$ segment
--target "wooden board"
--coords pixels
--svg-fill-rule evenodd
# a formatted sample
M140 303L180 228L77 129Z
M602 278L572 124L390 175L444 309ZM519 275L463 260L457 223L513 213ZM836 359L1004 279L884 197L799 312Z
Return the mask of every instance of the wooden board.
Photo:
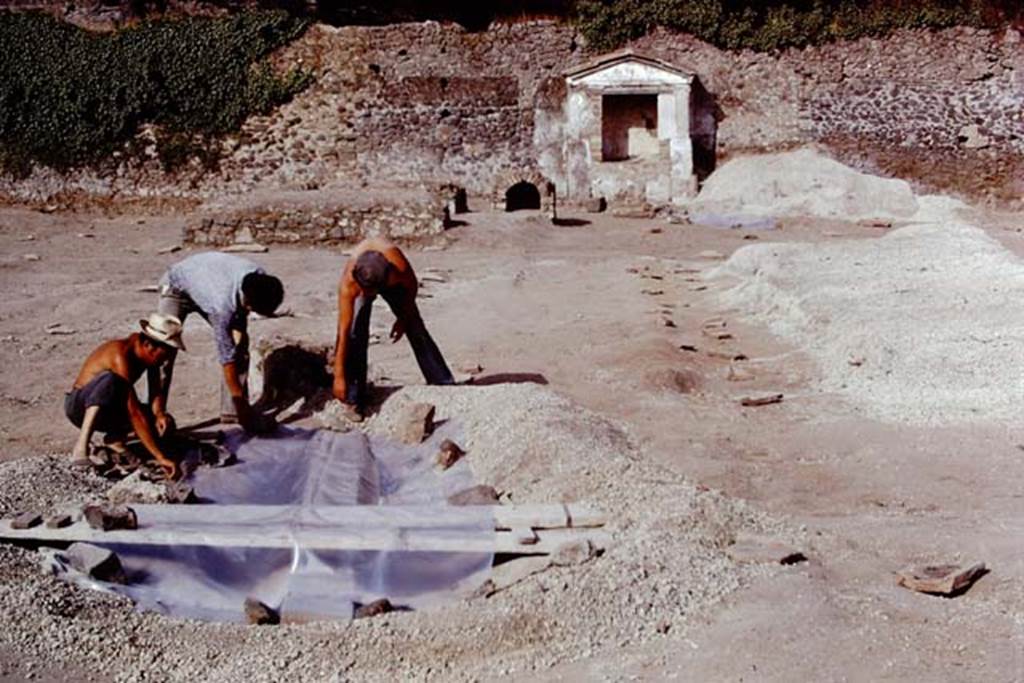
M562 505L516 506L328 506L304 508L291 506L134 505L139 518L139 529L108 531L94 530L82 519L65 528L13 529L10 520L0 520L0 539L52 543L86 542L108 544L285 548L298 546L321 549L430 551L441 552L486 552L528 554L549 554L571 540L588 539L597 547L605 547L611 536L596 526L601 521L597 512L584 506ZM494 515L494 534L466 529L489 514ZM588 527L568 526L577 520L589 523Z

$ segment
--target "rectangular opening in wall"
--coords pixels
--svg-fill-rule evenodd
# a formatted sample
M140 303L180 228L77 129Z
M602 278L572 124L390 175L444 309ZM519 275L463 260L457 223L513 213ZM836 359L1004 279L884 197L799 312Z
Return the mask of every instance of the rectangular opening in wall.
M631 94L627 95L602 95L602 161L616 161L634 158L656 156L660 148L657 135L658 125L657 94Z

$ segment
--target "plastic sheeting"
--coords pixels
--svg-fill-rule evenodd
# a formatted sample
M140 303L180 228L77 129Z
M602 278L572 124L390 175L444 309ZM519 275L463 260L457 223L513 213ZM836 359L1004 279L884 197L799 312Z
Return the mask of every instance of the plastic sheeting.
M202 620L244 621L243 601L250 596L278 610L285 621L351 617L354 606L385 597L398 607L420 608L478 586L486 579L494 557L491 553L390 550L325 550L314 545L325 533L374 534L373 517L389 532L404 530L400 510L388 510L387 505L446 505L446 496L475 484L465 460L441 473L433 463L441 440L453 437L454 427L445 423L422 445L411 447L358 433L280 429L273 437L249 438L235 431L227 444L240 462L227 468L198 470L190 481L204 506L139 506L139 527L179 529L186 523L190 531L227 528L243 536L287 532L291 548L134 545L106 544L119 555L130 581L127 585L100 584L68 569L56 555L57 570L78 582L130 596L140 609ZM447 509L435 526L421 518L407 521L410 533L424 531L469 540L494 539L494 519L485 506ZM355 528L336 507L325 515L323 506L379 506ZM217 505L247 506L236 509Z

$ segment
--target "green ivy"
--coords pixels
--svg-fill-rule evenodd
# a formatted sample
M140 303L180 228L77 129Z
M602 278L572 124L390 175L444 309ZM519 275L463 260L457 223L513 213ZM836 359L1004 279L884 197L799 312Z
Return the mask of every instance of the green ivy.
M770 0L763 2L742 0L577 0L575 7L576 22L591 48L601 51L614 49L649 32L658 26L690 34L725 49L767 51L821 44L841 39L854 39L867 36L883 36L901 28L923 28L938 29L961 25L980 27L996 27L1021 18L1020 5L1014 0Z
M250 12L222 18L194 18L148 22L112 34L91 33L38 13L0 13L0 166L0 170L24 174L36 163L60 169L103 163L132 140L144 123L158 125L157 149L165 168L172 169L196 157L207 167L215 165L219 154L219 137L238 129L250 114L267 112L307 86L313 77L303 69L277 75L264 59L270 52L302 35L307 23L284 12Z

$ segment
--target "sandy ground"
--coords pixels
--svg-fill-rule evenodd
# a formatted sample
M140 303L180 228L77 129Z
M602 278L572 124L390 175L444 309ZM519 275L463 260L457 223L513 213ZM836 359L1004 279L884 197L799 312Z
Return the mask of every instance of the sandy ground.
M531 680L907 680L1006 681L1024 679L1024 557L1019 550L1024 524L1024 433L1006 413L923 425L882 421L827 385L818 357L729 303L728 282L703 277L734 251L750 243L805 242L834 248L842 240L876 241L887 231L828 218L783 218L778 230L751 232L581 214L581 225L555 227L538 215L469 213L442 250L408 250L416 270L446 273L447 283L427 282L421 304L429 327L455 369L480 364L485 382L538 382L622 429L648 467L633 484L668 515L674 514L680 479L766 513L800 539L810 561L780 571L749 572L720 565L725 587L667 632L620 640L595 624L595 636L573 653L549 644L542 628L530 630L524 622L473 622L483 628L524 629L534 634L519 641L482 635L474 654L452 657L455 669L421 664L452 655L427 648L402 676L482 679L503 673ZM61 413L61 400L83 357L104 338L127 333L153 307L155 294L136 291L188 252L159 255L158 248L177 243L184 216L114 218L10 209L0 212L0 270L5 296L0 305L0 434L5 462L67 452L75 434ZM252 323L254 335L279 332L325 342L333 340L334 290L343 258L340 250L277 247L254 257L283 279L293 317ZM6 638L0 652L4 680L61 678L128 679L146 669L157 679L178 677L162 649L126 662L104 656L68 660ZM185 332L191 351L179 362L171 408L181 424L215 415L217 372L210 339L201 320L190 320ZM893 572L910 563L956 560L985 561L991 570L966 594L949 600L897 588ZM371 346L374 373L396 386L421 383L408 347L403 343ZM280 662L273 675L297 679L386 677L388 666L353 655L351 663L332 672ZM1024 251L1024 215L974 213L973 220L1018 258ZM591 489L530 487L546 469L515 472L516 496L527 500ZM100 601L71 617L87 633L78 642L102 637L102 615L126 612ZM742 409L738 397L778 391L787 395L779 405ZM349 634L326 628L295 635L344 648ZM706 322L725 318L732 339L717 340L701 332ZM1006 371L1021 376L1020 342L1002 352ZM232 656L243 657L260 649L260 638L246 636ZM167 633L203 637L202 626L173 623ZM42 576L33 581L34 590L68 592ZM402 629L422 616L398 615L385 629ZM32 600L21 600L4 620L32 611ZM74 334L52 336L45 327L59 321ZM383 309L375 315L375 327L386 331L390 318ZM682 590L690 579L682 570L671 577ZM24 574L3 571L9 589ZM561 464L562 476L583 465L575 461ZM619 591L615 584L589 584L596 590ZM609 566L620 559L611 553L596 561ZM887 327L865 330L884 339ZM678 560L695 546L680 545Z

